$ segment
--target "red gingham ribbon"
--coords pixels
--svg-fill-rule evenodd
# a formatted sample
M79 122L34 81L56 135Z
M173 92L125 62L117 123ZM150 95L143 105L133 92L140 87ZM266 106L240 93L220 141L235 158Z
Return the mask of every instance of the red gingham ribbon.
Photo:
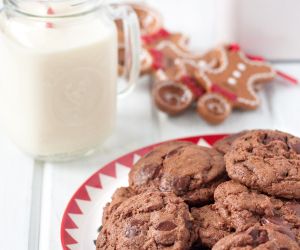
M212 92L220 94L225 97L234 102L235 101L237 100L237 96L233 93L221 87L216 84L213 84L211 88L211 90Z
M161 29L157 32L149 35L145 35L141 37L144 43L147 44L151 44L158 41L158 40L165 39L169 38L170 34L168 31L162 28L163 29Z
M189 76L184 76L181 78L181 82L189 88L193 93L196 98L198 98L202 96L205 92L205 91L202 87L198 85L195 79Z

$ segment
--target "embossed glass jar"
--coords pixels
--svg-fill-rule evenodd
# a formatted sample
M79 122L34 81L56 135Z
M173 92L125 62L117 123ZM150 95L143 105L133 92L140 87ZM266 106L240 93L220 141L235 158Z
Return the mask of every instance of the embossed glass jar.
M79 156L85 155L95 151L112 132L115 125L118 72L118 36L114 20L121 19L123 22L126 53L128 60L125 64L124 77L127 83L121 93L131 89L138 76L139 68L139 32L138 21L135 14L129 7L114 5L105 5L97 0L25 1L5 0L0 19L0 93L2 122L15 143L26 152L40 159L49 160L66 160Z

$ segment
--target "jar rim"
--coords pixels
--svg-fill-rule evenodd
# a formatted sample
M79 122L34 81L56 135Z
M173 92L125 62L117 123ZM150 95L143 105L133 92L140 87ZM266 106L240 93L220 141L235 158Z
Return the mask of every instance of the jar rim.
M37 18L41 18L52 19L66 17L75 17L87 14L92 12L100 8L103 4L103 0L60 0L56 1L42 0L37 1L35 0L4 0L4 8L17 13L28 17Z

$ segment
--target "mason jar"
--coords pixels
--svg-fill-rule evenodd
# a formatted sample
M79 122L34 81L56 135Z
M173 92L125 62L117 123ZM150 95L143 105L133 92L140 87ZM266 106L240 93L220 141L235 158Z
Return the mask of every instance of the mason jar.
M116 109L117 95L126 92L131 89L137 79L139 72L140 37L137 17L131 8L123 5L108 5L98 0L69 0L51 1L21 0L5 0L0 19L0 104L2 124L12 139L22 150L39 159L46 160L66 160L85 155L95 151L113 132L116 121ZM122 81L123 86L120 90L117 86L118 76L118 39L115 20L122 20L124 33L125 59L125 70Z

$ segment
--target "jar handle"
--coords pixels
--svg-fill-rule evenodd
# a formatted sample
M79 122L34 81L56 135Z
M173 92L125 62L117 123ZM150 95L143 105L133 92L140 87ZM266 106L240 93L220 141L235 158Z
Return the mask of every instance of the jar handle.
M118 95L121 96L129 92L133 89L139 77L140 71L140 54L141 50L140 29L139 22L136 14L130 6L118 4L114 4L109 6L112 8L112 12L114 20L119 20L122 22L122 26L124 38L124 68L122 74L122 79L125 86L118 90Z

